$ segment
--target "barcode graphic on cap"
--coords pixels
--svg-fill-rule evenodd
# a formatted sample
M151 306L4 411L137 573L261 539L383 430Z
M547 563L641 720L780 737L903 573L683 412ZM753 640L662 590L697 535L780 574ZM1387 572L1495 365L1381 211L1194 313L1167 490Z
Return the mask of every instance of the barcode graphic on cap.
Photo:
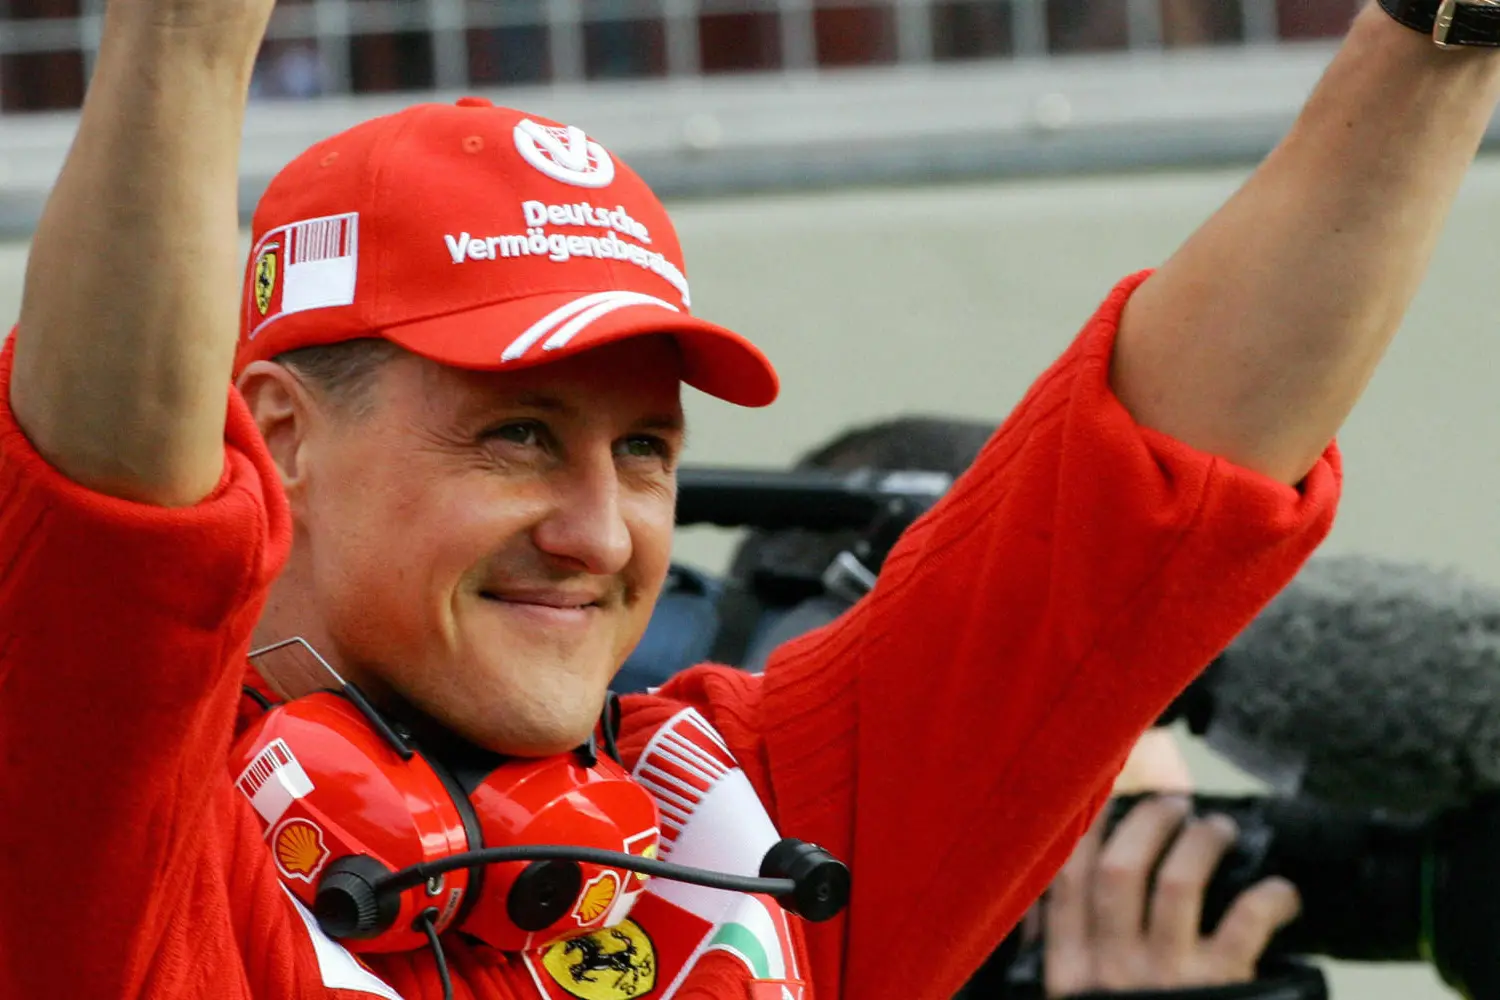
M267 231L256 243L245 305L251 324L248 335L251 339L268 324L285 316L309 310L350 305L355 302L358 268L359 218L356 212L296 221Z
M343 215L303 221L287 226L288 256L281 306L282 314L334 306L347 305L353 303L357 271L358 218L356 212Z
M273 824L282 817L292 802L310 793L314 785L283 739L276 739L263 748L237 778L235 784L268 825Z
M290 247L290 265L294 267L299 264L353 256L355 251L357 212L345 215L302 222L291 227L288 240Z

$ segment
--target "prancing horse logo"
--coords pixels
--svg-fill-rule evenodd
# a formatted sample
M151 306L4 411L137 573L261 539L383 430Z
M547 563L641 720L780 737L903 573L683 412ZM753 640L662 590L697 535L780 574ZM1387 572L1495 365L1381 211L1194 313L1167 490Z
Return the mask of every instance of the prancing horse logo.
M276 252L279 247L278 243L272 243L263 249L256 262L254 278L254 293L256 306L262 316L266 315L271 303L275 287L278 269Z
M639 924L627 919L617 926L554 944L544 954L542 964L557 983L570 994L583 1000L633 1000L650 992L656 984L657 963L653 944Z

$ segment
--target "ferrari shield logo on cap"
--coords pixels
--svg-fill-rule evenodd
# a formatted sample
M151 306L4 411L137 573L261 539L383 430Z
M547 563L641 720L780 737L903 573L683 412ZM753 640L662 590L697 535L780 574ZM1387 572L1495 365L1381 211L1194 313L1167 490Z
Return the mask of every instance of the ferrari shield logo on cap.
M280 244L273 242L262 249L255 266L254 280L254 294L256 306L262 317L268 312L271 304L278 272L277 254Z

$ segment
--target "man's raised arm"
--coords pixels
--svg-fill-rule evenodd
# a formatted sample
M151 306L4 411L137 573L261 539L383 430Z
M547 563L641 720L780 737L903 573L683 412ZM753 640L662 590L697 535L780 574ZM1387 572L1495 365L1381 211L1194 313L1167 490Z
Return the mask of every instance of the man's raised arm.
M1126 309L1111 378L1121 401L1140 423L1284 482L1295 483L1309 471L1361 394L1419 286L1441 229L1500 96L1500 54L1476 48L1442 50L1371 3L1357 18L1347 39L1291 132L1242 189L1141 288Z
M273 0L108 0L100 52L76 138L32 242L14 361L11 401L17 421L40 454L67 477L99 492L159 505L189 505L211 492L223 473L226 402L237 333L236 312L241 271L237 233L237 163L249 78Z

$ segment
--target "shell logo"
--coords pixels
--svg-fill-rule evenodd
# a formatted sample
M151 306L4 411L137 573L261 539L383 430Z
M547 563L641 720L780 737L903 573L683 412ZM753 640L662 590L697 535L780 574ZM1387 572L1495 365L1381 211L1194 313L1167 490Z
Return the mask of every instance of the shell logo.
M605 870L586 884L574 909L574 915L580 926L585 926L605 914L619 893L619 877L611 870Z
M329 857L329 852L324 843L322 830L315 824L304 818L297 817L286 820L278 827L272 837L272 853L279 870L284 877L298 879L311 884Z

